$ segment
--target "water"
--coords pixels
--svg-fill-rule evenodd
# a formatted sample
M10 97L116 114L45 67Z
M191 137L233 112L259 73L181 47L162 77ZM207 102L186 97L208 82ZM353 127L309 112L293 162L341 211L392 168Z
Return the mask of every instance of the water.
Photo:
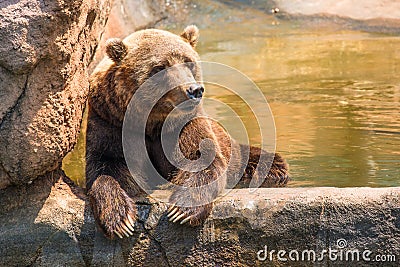
M65 172L68 177L72 179L75 183L82 187L85 187L85 164L86 166L85 157L86 138L87 116L87 110L85 110L83 117L81 128L77 143L74 148L71 152L67 154L62 163L62 168Z
M277 135L277 149L289 162L294 181L289 186L333 186L342 187L365 186L375 187L392 186L400 186L400 78L398 74L400 70L400 37L342 30L328 27L319 28L282 22L278 24L272 19L264 21L252 21L219 25L201 30L201 40L198 45L198 50L202 60L220 62L236 68L246 74L259 86L269 103L275 119ZM207 97L218 99L233 106L243 120L254 142L258 129L245 104L236 95L222 94L211 87L206 87ZM81 138L77 149L64 160L64 170L81 185L83 180L83 138Z

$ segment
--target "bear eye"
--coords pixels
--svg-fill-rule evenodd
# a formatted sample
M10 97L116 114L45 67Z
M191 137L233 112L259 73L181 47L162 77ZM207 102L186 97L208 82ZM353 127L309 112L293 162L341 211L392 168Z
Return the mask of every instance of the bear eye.
M150 73L150 77L153 76L159 72L163 71L165 68L164 66L157 66L153 67L153 68Z
M195 74L196 68L196 63L194 62L189 61L191 62L185 62L188 67L193 74Z

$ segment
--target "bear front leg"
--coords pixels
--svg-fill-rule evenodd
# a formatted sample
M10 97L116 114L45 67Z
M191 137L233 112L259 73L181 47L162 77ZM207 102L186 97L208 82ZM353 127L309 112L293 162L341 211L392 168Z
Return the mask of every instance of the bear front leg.
M135 204L114 178L108 175L100 175L93 183L91 187L88 191L88 194L94 215L96 221L107 237L112 239L116 235L121 238L124 236L128 237L134 233L134 223L136 220L136 209Z
M136 210L135 199L140 192L140 188L134 182L123 157L122 138L122 129L113 125L101 118L89 104L86 146L86 187L93 213L97 224L108 238L120 237L132 235L136 218Z
M185 125L180 134L176 150L172 155L178 155L180 151L184 157L190 161L182 160L178 160L178 162L183 162L184 168L177 167L179 172L171 180L172 183L179 186L172 193L169 200L172 205L168 211L168 216L172 222L189 223L192 227L201 224L210 214L213 206L212 202L226 186L226 182L227 158L223 156L219 141L213 130L211 123L208 119L199 117L194 119ZM201 166L201 170L197 169Z
M87 153L86 162L86 184L87 192L96 223L108 238L112 239L116 236L120 237L132 235L134 230L134 224L136 220L136 212L135 197L139 194L140 190L133 180L126 165L121 160L106 160L93 156L93 154Z

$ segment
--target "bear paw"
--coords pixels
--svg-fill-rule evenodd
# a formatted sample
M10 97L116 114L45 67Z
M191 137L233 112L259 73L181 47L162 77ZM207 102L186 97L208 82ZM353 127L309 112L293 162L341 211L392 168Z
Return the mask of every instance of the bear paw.
M287 164L285 160L277 153L274 155L274 159L272 164L269 170L267 178L263 183L261 186L264 187L281 187L286 185L290 180L289 169Z
M95 218L98 224L104 232L107 237L112 239L115 235L121 238L124 236L128 237L133 234L136 215L136 211L135 204L132 200L120 186L118 182L113 177L105 175L98 177L88 192Z
M204 222L206 218L210 215L212 208L212 203L210 203L202 206L192 207L180 207L173 205L169 208L167 212L168 212L167 217L168 215L169 220L175 223L180 222L180 224L184 224L188 222L190 226L197 226Z

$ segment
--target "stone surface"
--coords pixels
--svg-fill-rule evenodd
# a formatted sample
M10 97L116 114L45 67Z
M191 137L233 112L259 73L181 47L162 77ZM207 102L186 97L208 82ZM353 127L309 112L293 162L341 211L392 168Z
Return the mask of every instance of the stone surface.
M382 188L378 189L364 188L304 188L258 189L255 193L245 189L234 190L217 201L211 216L203 226L193 228L168 222L166 215L166 205L145 199L139 203L139 219L134 237L109 241L97 230L83 190L75 187L59 170L34 181L31 185L12 187L0 191L0 266L271 266L271 260L259 261L256 254L267 246L268 251L289 250L313 250L318 254L324 249L337 249L337 240L344 239L347 244L344 250L369 250L373 253L371 257L379 254L396 256L396 262L386 262L384 266L398 266L400 258L400 188ZM342 261L329 261L327 256L322 262L298 261L279 262L275 254L272 265L277 266L309 266L313 264L319 266L347 266L350 262ZM377 263L361 261L351 262L352 266L383 266Z
M298 0L294 1L286 0L275 0L276 4L284 11L293 14L315 15L316 14L328 14L355 19L362 20L382 18L393 19L400 19L400 2L388 0L365 0L361 1L355 0Z
M342 28L356 30L379 33L400 34L400 3L396 1L382 0L365 0L361 1L351 0L342 0L338 1L330 0L315 0L311 1L301 0L294 1L286 0L276 0L276 6L280 8L281 12L277 14L278 18L289 20L298 20L303 21L318 27L336 25Z
M64 156L75 144L88 91L88 65L91 61L110 10L110 0L92 0L88 1L76 0L34 0L15 1L0 1L0 149L0 189L8 185L26 183L45 173L56 169Z

